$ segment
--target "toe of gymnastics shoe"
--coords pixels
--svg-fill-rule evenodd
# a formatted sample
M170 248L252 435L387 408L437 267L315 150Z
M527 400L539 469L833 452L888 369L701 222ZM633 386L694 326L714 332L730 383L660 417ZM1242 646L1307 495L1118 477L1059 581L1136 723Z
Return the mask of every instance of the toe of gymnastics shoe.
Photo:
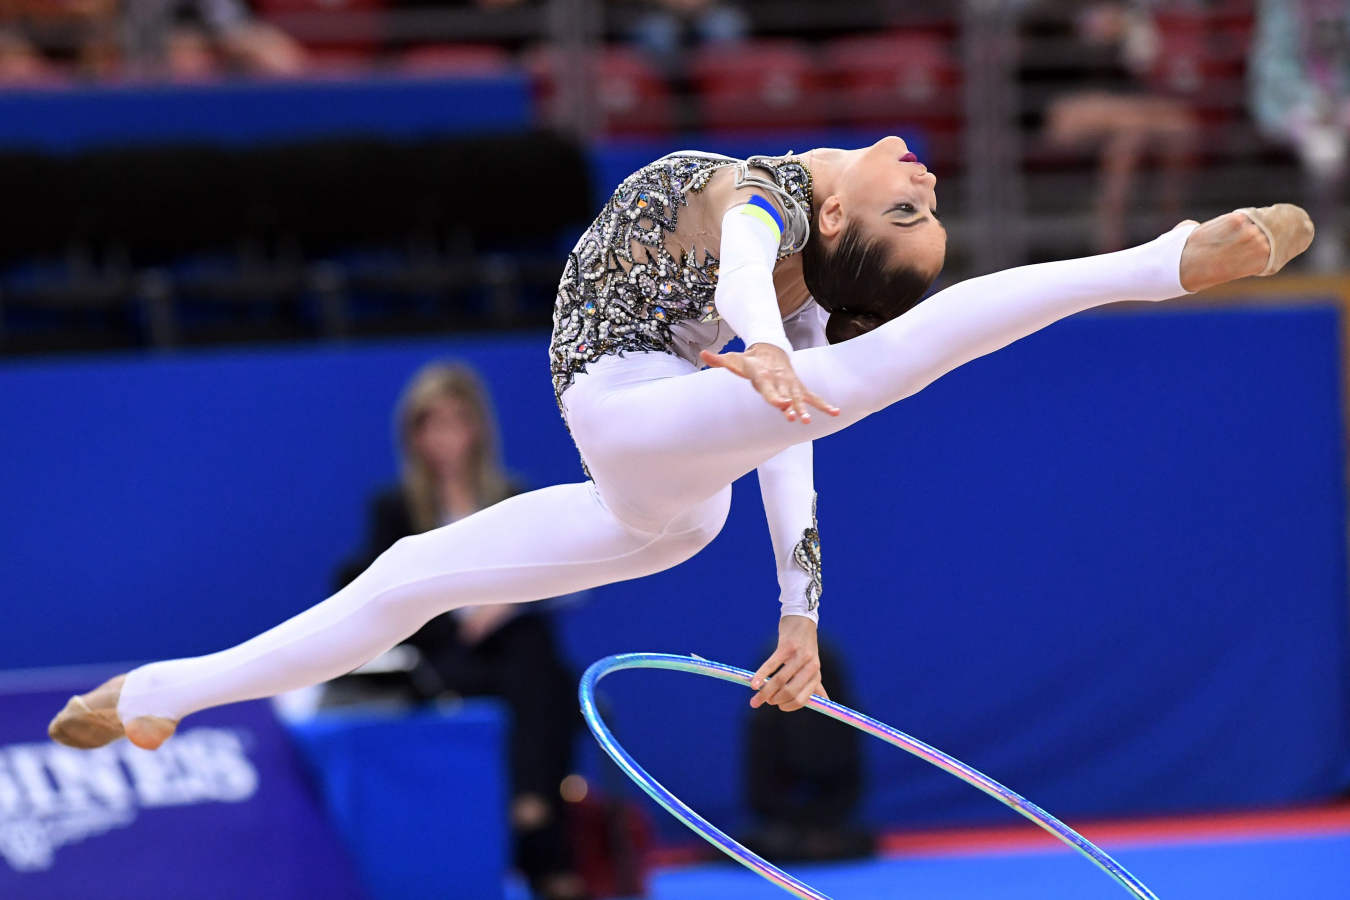
M53 740L64 745L80 749L91 749L103 746L123 736L124 729L116 710L116 704L125 676L120 674L87 694L72 696L64 707L49 724L48 733Z
M1310 246L1315 234L1315 227L1308 213L1302 208L1293 204L1282 203L1260 208L1244 208L1240 210L1263 232L1270 246L1266 267L1257 275L1268 276L1280 271L1290 260L1302 253Z
M125 735L136 746L151 750L156 749L175 732L177 723L169 719L152 716L137 717L124 725L116 709L126 675L118 675L88 693L71 697L65 706L49 724L48 734L56 742L79 749L92 749L104 746Z

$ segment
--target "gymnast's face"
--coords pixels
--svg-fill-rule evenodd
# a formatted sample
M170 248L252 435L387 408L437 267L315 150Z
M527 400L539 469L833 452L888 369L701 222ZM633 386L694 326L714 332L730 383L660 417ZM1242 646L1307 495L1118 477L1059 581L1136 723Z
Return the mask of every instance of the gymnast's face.
M902 138L890 136L867 148L851 152L851 158L843 170L833 193L821 203L819 232L828 245L851 224L858 223L866 237L880 241L889 246L895 260L905 262L924 274L935 277L944 264L947 239L946 229L937 219L936 177L910 152Z

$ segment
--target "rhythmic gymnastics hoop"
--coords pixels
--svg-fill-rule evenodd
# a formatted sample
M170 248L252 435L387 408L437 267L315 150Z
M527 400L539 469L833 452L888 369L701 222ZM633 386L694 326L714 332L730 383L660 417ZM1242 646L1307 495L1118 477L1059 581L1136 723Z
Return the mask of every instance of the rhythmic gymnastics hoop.
M655 653L630 653L609 656L592 664L583 674L578 691L584 718L602 748L628 776L652 798L685 825L734 860L788 892L806 900L831 900L828 896L803 883L742 846L699 815L646 772L616 740L598 712L595 701L596 682L612 672L628 669L665 669L703 675L749 687L753 674L749 671L697 657ZM883 740L926 761L1000 801L1083 854L1139 900L1158 900L1157 896L1105 852L1040 807L973 768L927 744L852 709L814 695L807 702L807 707Z

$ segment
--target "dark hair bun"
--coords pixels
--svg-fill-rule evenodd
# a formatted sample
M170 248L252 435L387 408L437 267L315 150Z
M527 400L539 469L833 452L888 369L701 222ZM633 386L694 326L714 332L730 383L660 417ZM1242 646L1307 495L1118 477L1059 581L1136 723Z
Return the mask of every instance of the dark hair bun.
M875 329L886 321L880 314L844 309L836 309L829 315L826 326L826 337L831 344L840 343Z
M831 313L826 328L826 336L831 343L838 343L858 336L902 315L922 300L936 274L926 274L901 259L894 259L889 246L880 241L866 239L859 224L855 223L848 226L832 247L827 247L818 238L808 241L802 255L802 272L805 285L818 304Z

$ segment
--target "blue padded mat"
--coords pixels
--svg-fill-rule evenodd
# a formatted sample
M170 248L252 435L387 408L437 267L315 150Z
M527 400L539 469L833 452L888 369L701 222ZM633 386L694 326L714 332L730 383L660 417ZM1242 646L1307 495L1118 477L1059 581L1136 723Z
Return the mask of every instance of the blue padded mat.
M1087 861L1070 852L1046 851L983 855L900 858L848 864L788 867L789 871L837 900L930 900L1053 900L1059 898L1078 900L1118 900L1129 895ZM1350 834L1257 840L1245 840L1107 849L1164 900L1240 900L1244 898L1297 898L1301 900L1343 900L1350 897ZM650 897L654 900L774 900L791 896L735 865L710 864L661 872L654 878Z

